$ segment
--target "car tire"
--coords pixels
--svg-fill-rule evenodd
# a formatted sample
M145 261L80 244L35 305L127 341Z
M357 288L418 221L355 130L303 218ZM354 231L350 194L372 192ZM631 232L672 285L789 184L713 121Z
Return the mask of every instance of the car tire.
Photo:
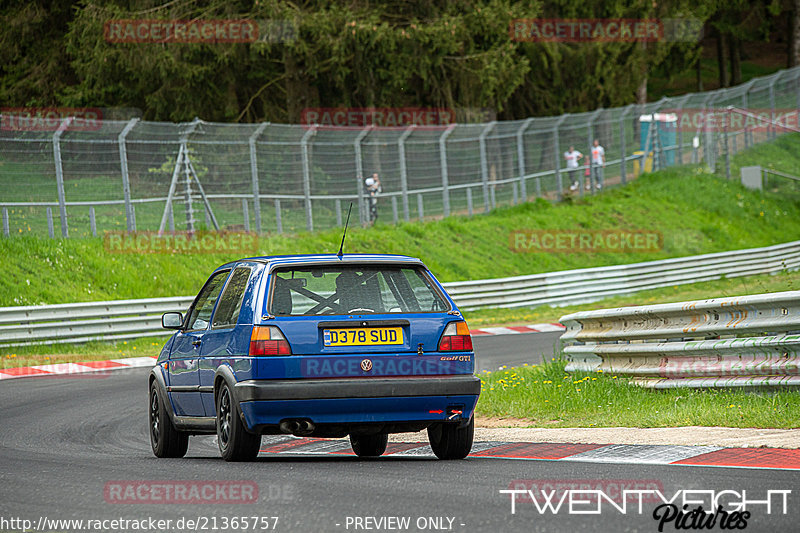
M238 405L233 397L229 384L223 382L216 397L216 426L218 446L223 459L227 461L249 461L255 459L260 449L261 436L248 432L241 419Z
M189 435L176 429L170 417L165 404L166 399L162 396L156 383L152 382L150 386L149 425L151 446L155 456L161 458L181 458L187 453Z
M428 433L430 445L433 451L438 458L443 460L460 459L467 457L471 450L474 436L474 418L472 418L467 426L461 427L457 424L441 423L434 424L428 428Z
M350 435L351 446L355 454L360 457L377 457L382 455L386 450L388 443L388 433L379 433L379 434L363 436L356 436Z

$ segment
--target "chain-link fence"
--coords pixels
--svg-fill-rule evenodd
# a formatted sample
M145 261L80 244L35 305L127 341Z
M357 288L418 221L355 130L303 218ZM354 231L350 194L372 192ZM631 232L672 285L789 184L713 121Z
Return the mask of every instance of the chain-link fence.
M705 162L713 171L721 158L787 131L774 125L783 111L800 109L800 67L728 89L691 94L642 105L515 121L394 128L358 128L273 124L170 123L104 120L91 129L76 127L68 117L49 130L0 127L0 199L4 234L86 235L107 230L140 230L211 229L278 232L323 229L341 225L350 201L362 225L370 222L370 193L363 179L377 172L383 185L376 204L379 221L390 222L475 213L540 197L558 201L566 195L595 194L599 188L623 184L644 172L678 164ZM771 119L768 126L731 120L728 106L747 109ZM564 153L571 146L585 154L578 169L567 169ZM605 148L605 166L590 164L594 138ZM712 125L717 116L729 118Z

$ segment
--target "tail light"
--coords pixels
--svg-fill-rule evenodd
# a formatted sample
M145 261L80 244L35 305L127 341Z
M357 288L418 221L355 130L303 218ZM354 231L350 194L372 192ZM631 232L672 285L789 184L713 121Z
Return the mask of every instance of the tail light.
M444 331L438 346L439 351L473 351L472 341L467 324L464 320L458 322L452 322L448 324Z
M250 356L268 356L291 355L291 349L288 342L282 333L277 327L271 326L254 326L251 336L249 352Z

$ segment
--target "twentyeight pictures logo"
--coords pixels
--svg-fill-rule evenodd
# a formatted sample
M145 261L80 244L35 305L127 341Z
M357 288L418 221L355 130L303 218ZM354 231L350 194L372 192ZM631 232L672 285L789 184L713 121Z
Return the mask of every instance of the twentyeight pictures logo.
M674 492L665 492L658 481L652 480L628 481L578 480L573 484L548 480L518 480L511 482L509 488L499 490L500 495L510 495L510 510L512 514L532 509L538 514L599 515L606 513L626 515L649 515L656 521L658 531L663 532L665 528L683 530L709 530L717 528L724 530L745 529L754 516L778 514L788 515L790 490L784 489L763 491L682 489Z

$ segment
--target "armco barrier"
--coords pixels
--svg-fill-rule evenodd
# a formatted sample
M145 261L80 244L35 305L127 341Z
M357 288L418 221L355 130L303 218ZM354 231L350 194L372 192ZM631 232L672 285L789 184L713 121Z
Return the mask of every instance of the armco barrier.
M184 312L193 301L194 296L76 303L42 306L7 307L0 309L0 346L11 346L38 343L83 342L99 339L112 340L168 334L172 332L161 328L161 314L171 311Z
M731 277L776 273L800 268L800 240L769 247L726 252L632 264L591 268L505 278L446 283L445 287L462 310L495 307L507 308L546 305L570 305L596 301L606 297L656 288ZM166 334L170 332L160 328L160 314L169 311L186 311L194 297L181 297L0 308L0 347L35 343L82 342L94 339L119 339Z
M662 287L719 279L723 276L732 277L777 273L783 270L794 270L800 268L800 240L764 248L750 249L631 264L600 267L497 279L447 283L445 287L461 309L470 310L482 307L529 307L547 304L556 306L586 303L599 300L606 297Z
M632 377L632 383L652 388L800 386L800 290L777 293L581 312L564 316L560 319L567 329L561 338L569 361L567 371L602 371Z

